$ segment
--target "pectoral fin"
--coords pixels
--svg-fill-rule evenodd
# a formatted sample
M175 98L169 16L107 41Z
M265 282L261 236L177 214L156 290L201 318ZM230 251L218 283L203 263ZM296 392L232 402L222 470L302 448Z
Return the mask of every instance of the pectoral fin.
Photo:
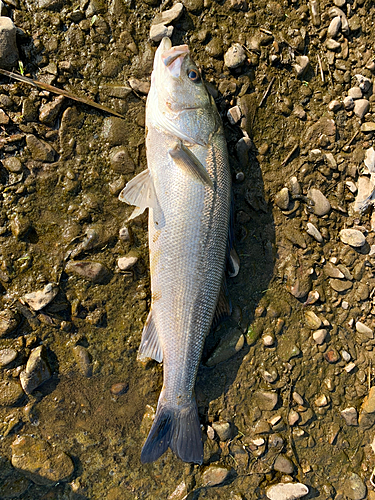
M206 170L202 164L196 156L185 146L179 141L173 148L168 151L173 160L177 166L193 177L209 187L213 188L213 183Z
M143 361L148 358L151 358L155 360L160 363L163 358L163 354L156 328L154 321L153 322L152 310L151 310L146 321L142 334L141 344L140 345L137 358L138 360Z
M152 208L154 211L154 219L157 224L161 223L163 219L163 215L157 198L153 181L149 169L146 169L128 182L124 189L121 192L119 196L119 200L130 205L135 205L136 207L129 219L129 220L133 219L143 213L146 208Z

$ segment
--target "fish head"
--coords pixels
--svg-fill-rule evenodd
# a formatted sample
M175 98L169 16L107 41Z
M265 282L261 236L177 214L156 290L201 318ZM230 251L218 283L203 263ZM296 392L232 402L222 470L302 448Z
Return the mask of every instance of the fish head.
M207 144L209 137L209 132L217 128L218 118L216 107L203 82L200 71L192 59L187 45L172 46L171 39L164 37L155 53L154 66L151 78L151 89L147 100L146 116L155 124L179 138L186 141L201 144Z

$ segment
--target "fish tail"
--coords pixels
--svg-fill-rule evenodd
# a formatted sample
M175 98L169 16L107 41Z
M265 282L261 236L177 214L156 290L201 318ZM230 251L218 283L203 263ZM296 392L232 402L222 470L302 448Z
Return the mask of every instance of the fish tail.
M169 447L182 461L202 464L203 460L203 448L200 424L195 400L191 400L191 404L178 409L170 407L165 403L159 401L157 411L152 427L141 452L141 463L147 463L152 462L158 459Z

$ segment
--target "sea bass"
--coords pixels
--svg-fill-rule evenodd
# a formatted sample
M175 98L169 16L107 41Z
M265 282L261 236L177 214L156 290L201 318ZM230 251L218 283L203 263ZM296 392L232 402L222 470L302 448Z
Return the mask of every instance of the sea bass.
M136 206L131 218L135 217L149 207L149 241L151 284L151 309L144 327L138 358L152 358L163 363L163 384L154 421L141 453L141 461L145 463L155 461L170 447L179 458L186 462L203 463L203 449L200 424L194 394L194 386L205 338L211 328L220 293L223 289L231 202L231 182L223 126L213 99L207 91L198 69L191 59L187 45L173 46L169 38L163 38L156 52L146 108L146 144L148 168L131 180L120 194L119 199Z

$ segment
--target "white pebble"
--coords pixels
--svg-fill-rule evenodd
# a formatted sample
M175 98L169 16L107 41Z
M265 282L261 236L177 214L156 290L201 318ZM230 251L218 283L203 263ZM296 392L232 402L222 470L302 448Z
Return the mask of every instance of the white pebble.
M314 402L314 404L318 407L323 407L327 406L329 402L326 396L326 395L323 394L317 398Z
M300 498L308 494L309 490L307 486L301 483L279 483L269 487L266 491L267 497L271 500L292 500Z
M317 241L320 243L324 242L323 241L323 238L320 232L319 231L312 223L308 222L306 232L311 236Z
M274 337L272 335L268 334L267 334L263 336L262 339L265 346L270 347L274 345Z
M241 112L239 106L234 106L228 110L227 115L229 122L233 125L237 124L241 118Z
M313 338L316 343L316 344L321 345L323 344L327 335L327 330L325 329L319 329L313 333Z
M128 255L130 256L121 257L119 258L117 263L120 270L125 271L123 270L128 270L134 266L137 263L138 259L136 256Z
M351 246L356 247L362 247L366 242L365 236L364 236L362 232L356 229L344 229L340 231L339 235L342 242Z

